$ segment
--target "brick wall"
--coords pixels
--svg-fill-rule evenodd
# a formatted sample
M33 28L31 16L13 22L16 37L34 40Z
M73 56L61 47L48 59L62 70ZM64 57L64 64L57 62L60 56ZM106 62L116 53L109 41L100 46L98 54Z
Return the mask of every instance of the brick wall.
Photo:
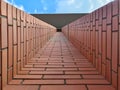
M16 75L20 74L24 74L28 73L27 71L23 72L21 72L22 67L24 67L29 60L33 57L34 57L37 52L38 51L43 47L45 43L49 40L56 31L56 28L26 13L8 4L3 1L0 1L0 87L1 89L12 80L14 81ZM16 84L19 81L15 81ZM2 77L2 81L1 79Z
M80 52L90 60L90 62L92 62L99 72L100 73L118 90L120 90L120 47L120 35L119 37L120 31L120 9L120 2L119 0L115 0L115 1L110 3L87 15L67 25L62 28L63 33L68 37L71 42L78 48Z

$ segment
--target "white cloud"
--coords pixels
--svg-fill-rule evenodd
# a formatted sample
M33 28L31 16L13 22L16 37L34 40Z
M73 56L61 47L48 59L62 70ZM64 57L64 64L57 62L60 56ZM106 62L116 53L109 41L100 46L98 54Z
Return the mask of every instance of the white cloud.
M7 0L3 0L6 2L12 5L21 10L25 11L25 10L23 5L19 5L15 4L14 0L11 1L11 2Z
M105 3L103 2L107 0L97 0L97 2L101 5L102 5Z
M9 0L3 0L6 2L10 4L12 4L12 2L7 1Z
M44 3L44 0L41 0L41 3Z
M45 0L41 0L41 2L43 6L43 10L46 11L48 10L47 4Z
M48 9L45 5L43 8L44 11L48 10Z
M14 6L19 9L23 11L25 11L24 6L22 5L18 5L14 4L13 6Z
M104 5L112 1L115 1L113 0L97 0L98 3L102 5Z
M60 0L58 1L57 2L56 13L72 13L70 12L75 13L80 12L80 10L82 6L82 1L78 0Z
M97 4L92 1L94 0L88 0L90 5L90 6L89 12L91 12L98 8L103 6L108 3L112 1L115 1L113 0L96 0Z
M37 13L38 12L36 8L34 11L34 13Z
M74 0L69 0L68 3L70 5L71 5L76 1Z
M89 0L90 8L89 7L89 12L92 12L94 9L94 5L92 0Z
M56 0L57 2L56 13L72 13L70 12L74 13L78 13L82 11L83 12L84 12L84 9L88 9L86 10L85 11L91 12L104 5L112 1L115 1L113 0L84 0L86 1L82 0ZM86 3L88 2L89 3L88 6L85 6L88 8L82 8L86 5L88 4Z

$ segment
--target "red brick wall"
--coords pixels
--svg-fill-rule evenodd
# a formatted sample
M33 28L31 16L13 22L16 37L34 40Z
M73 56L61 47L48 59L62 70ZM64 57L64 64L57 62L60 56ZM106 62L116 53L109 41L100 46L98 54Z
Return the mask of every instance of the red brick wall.
M0 90L1 90L1 87L3 87L14 78L17 74L21 74L20 70L24 67L29 60L41 49L44 45L52 36L56 31L56 28L34 17L12 6L2 1L0 1ZM26 73L28 72L23 72ZM2 81L1 79L2 76Z
M120 2L119 0L115 0L115 1L110 3L87 15L73 22L68 25L64 26L62 29L63 32L69 39L79 50L82 54L88 58L98 70L114 87L118 90L120 90L120 47L120 35L119 37L120 31L120 9Z

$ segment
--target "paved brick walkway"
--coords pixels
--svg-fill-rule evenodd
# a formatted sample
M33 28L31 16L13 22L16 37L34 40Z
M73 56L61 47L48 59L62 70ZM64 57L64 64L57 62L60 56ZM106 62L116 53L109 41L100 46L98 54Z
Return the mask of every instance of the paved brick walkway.
M4 90L115 90L110 84L109 82L105 80L103 76L101 76L91 63L82 55L79 52L64 36L62 33L56 33L52 39L41 49L35 57L36 58L31 59L24 68L22 68L18 75L14 78L17 79L12 81L8 84L12 84L5 87Z

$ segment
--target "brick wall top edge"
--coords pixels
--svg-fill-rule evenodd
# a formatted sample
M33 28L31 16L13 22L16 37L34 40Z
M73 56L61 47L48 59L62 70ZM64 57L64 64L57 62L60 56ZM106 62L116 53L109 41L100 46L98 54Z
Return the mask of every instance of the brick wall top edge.
M0 6L1 6L0 10L0 14L6 16L7 14L7 3L3 1L0 1Z

